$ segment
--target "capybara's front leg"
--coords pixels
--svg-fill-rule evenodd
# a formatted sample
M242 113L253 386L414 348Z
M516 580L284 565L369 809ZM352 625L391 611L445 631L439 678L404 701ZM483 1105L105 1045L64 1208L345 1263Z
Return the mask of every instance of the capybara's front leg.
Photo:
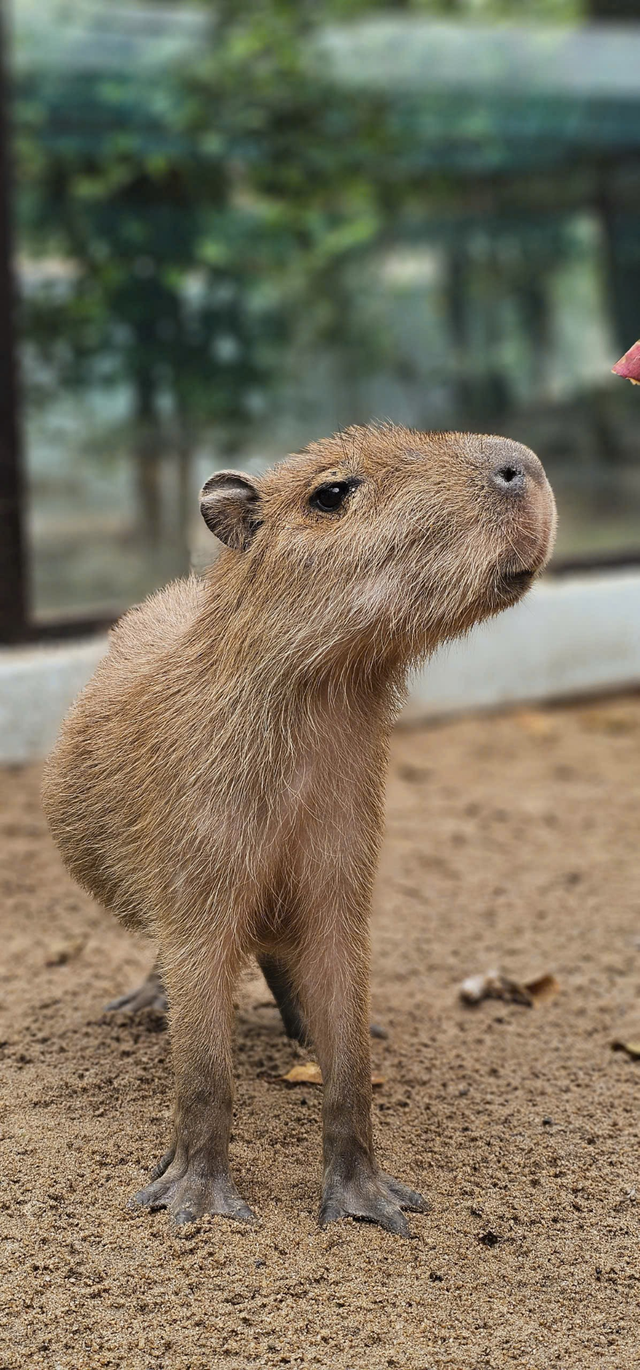
M411 1235L403 1210L426 1211L422 1196L379 1171L374 1154L371 1120L371 1071L368 1014L368 938L365 923L355 926L351 915L336 912L332 919L310 920L318 939L300 957L299 974L300 993L322 1071L324 1086L323 1117L323 1188L319 1219L321 1226L347 1216L375 1222L397 1235Z
M151 1183L137 1194L132 1202L154 1209L167 1207L177 1225L189 1223L208 1213L248 1222L255 1216L240 1195L230 1175L228 1154L232 1111L231 1032L233 988L238 968L237 958L214 945L197 948L163 948L164 976L169 998L176 1095L173 1144L154 1171Z

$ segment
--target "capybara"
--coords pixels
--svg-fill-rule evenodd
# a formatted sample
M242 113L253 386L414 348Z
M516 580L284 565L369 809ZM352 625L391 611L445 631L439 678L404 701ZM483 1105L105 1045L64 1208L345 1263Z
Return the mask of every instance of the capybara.
M111 635L109 651L66 719L45 773L44 803L54 837L73 876L126 924L155 938L168 1002L175 1080L174 1130L169 1149L136 1201L152 1209L167 1207L178 1224L212 1213L247 1221L254 1217L230 1178L228 1153L232 1107L231 1037L234 986L248 957L257 956L294 1031L302 1023L316 1051L324 1082L322 1225L351 1214L405 1236L409 1230L403 1209L424 1210L421 1196L378 1169L372 1140L369 1024L369 907L380 839L389 734L404 693L408 670L440 644L519 600L548 558L555 528L555 503L541 464L529 449L503 437L458 433L423 433L387 424L349 429L312 445L258 477L227 471L214 473L200 494L204 522L226 546L207 574L175 582L126 614Z

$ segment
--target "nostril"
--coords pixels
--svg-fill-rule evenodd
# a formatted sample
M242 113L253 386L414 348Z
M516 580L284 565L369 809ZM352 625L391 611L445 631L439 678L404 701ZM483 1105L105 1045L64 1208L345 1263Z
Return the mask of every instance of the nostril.
M513 494L520 493L525 487L525 473L521 466L511 461L503 464L492 472L492 481L498 488L506 493Z

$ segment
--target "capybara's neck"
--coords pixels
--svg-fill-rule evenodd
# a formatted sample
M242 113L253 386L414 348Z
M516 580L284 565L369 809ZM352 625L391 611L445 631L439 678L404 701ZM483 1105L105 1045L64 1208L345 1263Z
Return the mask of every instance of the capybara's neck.
M395 644L377 639L370 629L359 633L347 616L323 613L323 596L332 594L332 587L315 587L315 591L300 598L283 586L280 593L261 576L253 576L251 566L238 565L239 557L223 553L207 579L201 609L185 643L196 672L222 679L235 691L235 703L249 696L256 713L262 713L262 704L281 713L318 703L319 707L335 702L358 711L376 706L394 713L404 688L407 668Z

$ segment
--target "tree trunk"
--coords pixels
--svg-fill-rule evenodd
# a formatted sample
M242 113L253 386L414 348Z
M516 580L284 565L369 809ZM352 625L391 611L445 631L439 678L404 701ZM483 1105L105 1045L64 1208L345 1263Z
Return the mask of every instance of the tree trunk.
M552 345L551 318L546 274L541 271L535 272L531 267L517 283L517 291L524 334L528 341L529 355L529 371L536 397L542 392L549 378L548 368Z
M469 380L470 343L469 336L469 265L465 242L461 239L449 248L446 255L445 303L454 363L454 382L456 422L472 426L474 414L472 387Z
M177 494L174 539L175 554L178 562L179 573L183 574L189 569L191 553L189 537L189 528L196 504L197 493L193 481L192 461L193 451L193 439L184 410L178 405L178 432L176 448L177 470Z
M159 546L162 529L162 504L160 482L160 465L161 445L155 409L153 379L145 372L135 377L135 431L134 447L135 481L140 534L145 544L154 550Z
M638 0L588 0L585 17L598 22L610 22L614 23L638 21Z

